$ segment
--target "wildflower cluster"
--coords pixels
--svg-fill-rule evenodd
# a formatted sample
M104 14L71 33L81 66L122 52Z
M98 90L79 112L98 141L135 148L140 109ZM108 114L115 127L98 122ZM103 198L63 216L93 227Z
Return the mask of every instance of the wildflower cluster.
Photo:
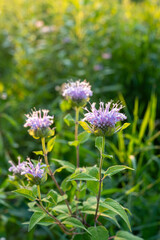
M29 206L30 210L34 212L29 223L29 231L42 220L43 224L50 223L57 224L64 233L74 237L78 234L82 234L82 239L87 234L87 239L91 239L97 232L105 237L104 239L108 239L109 234L107 228L95 225L100 223L99 216L105 218L104 212L107 211L107 216L114 221L117 214L122 217L130 229L130 224L124 208L120 204L114 200L110 199L105 200L101 198L101 191L105 177L113 175L125 169L131 169L127 166L115 166L109 168L105 171L102 169L103 165L103 158L109 156L105 154L105 136L114 133L117 123L128 118L119 111L123 108L122 104L109 102L105 104L101 101L97 110L95 106L96 102L91 104L91 112L86 108L87 113L84 114L84 118L79 122L80 109L86 104L92 94L91 88L90 84L85 81L79 81L66 83L64 87L62 95L68 100L72 102L75 110L75 121L71 116L65 117L68 122L75 123L75 136L74 141L69 143L76 148L76 155L77 169L74 165L63 160L53 159L62 166L53 172L48 159L48 153L52 151L55 141L54 130L50 128L53 122L54 117L47 115L49 111L44 109L32 112L26 115L27 118L24 127L29 127L29 134L35 138L41 138L42 147L42 151L34 151L35 154L43 156L44 164L40 161L36 162L29 158L25 161L21 162L18 160L17 166L10 161L11 166L8 170L16 176L14 180L20 180L17 185L21 187L15 192L27 198L34 203ZM88 140L91 131L99 135L95 141L95 145L99 150L100 153L99 166L87 167L81 168L80 161L79 146ZM47 179L47 174L50 176L58 193L52 187L47 194L41 194L41 186ZM64 179L60 186L56 179L55 174L65 169L72 174ZM81 122L85 131L79 134L78 127ZM66 210L63 213L63 217L60 216L62 208ZM92 196L89 192L93 192L93 188L96 197ZM92 212L93 218L87 217ZM26 177L28 182L23 181ZM76 231L79 226L80 231Z

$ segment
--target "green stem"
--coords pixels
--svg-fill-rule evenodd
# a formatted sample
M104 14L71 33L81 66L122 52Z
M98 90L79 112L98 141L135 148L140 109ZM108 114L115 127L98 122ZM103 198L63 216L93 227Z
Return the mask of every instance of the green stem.
M76 116L75 117L75 141L78 141L78 130L79 122L78 124L79 118L79 109L77 106L75 109ZM79 144L76 148L76 154L77 164L77 168L79 168Z
M48 168L49 172L50 175L55 184L61 195L62 197L64 194L64 193L62 189L60 187L54 176L54 174L53 174L51 169L49 165L47 154L47 152L45 144L45 138L41 138L42 143L42 147L44 155L45 162ZM72 212L70 208L69 204L67 200L65 200L65 202L68 208L70 214L72 215Z
M105 136L103 136L102 146L102 150L100 152L100 158L99 173L99 187L97 199L97 205L95 214L94 223L95 221L94 225L96 226L96 224L98 216L99 205L101 193L102 180L102 176L101 175L103 174L101 174L103 162L103 156L105 145Z
M40 185L37 185L37 189L39 201L40 204L43 208L43 205L41 199Z

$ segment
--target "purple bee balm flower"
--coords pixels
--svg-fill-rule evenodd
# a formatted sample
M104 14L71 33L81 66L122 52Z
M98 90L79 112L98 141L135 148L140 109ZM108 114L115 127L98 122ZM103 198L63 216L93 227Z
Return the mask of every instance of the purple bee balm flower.
M80 101L87 100L91 95L92 97L92 94L91 85L85 80L81 82L79 81L81 80L77 80L76 82L71 81L65 84L64 83L64 88L62 94L64 97L69 98L74 101L77 102L75 101Z
M117 122L125 120L127 117L123 114L119 112L123 107L124 106L118 103L113 104L112 107L111 106L112 103L112 101L111 101L105 104L102 102L100 102L99 107L100 105L99 109L96 109L95 105L97 104L95 103L91 104L91 111L90 111L86 108L84 109L88 111L89 112L84 114L85 118L84 117L83 121L86 121L92 125L95 130L100 130L104 133L109 132L107 133L111 133L111 131L115 126ZM111 108L110 110L110 106Z
M27 119L25 125L24 123L24 127L30 127L30 128L35 130L43 128L47 128L48 127L52 124L53 124L53 120L54 116L48 116L48 114L49 110L41 109L43 110L36 111L36 110L31 112L31 113L26 115ZM43 118L42 115L42 111L43 113Z
M27 174L31 174L34 178L42 178L44 173L44 167L46 166L45 164L41 164L42 161L38 162L39 163L35 166L33 165L30 159L31 158L27 158L28 162L26 162L26 166L23 170L21 174L23 175Z
M9 169L9 172L13 172L14 176L15 175L17 174L22 175L22 171L24 171L26 163L27 162L24 162L20 163L20 158L18 158L18 164L19 165L15 166L12 161L10 161L8 162L12 165Z

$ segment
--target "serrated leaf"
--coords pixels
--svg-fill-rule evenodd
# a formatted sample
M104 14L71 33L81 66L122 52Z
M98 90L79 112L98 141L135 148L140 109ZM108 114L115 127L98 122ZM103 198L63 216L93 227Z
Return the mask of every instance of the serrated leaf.
M109 235L107 230L106 228L102 226L97 226L99 227L92 227L88 228L88 229L92 236L91 235L91 240L108 240Z
M43 151L33 151L33 153L35 153L37 155L43 155Z
M33 191L26 189L18 189L14 191L16 193L24 197L29 199L29 200L33 201L37 198L36 197L33 192Z
M142 238L135 236L132 234L126 231L118 231L114 239L117 240L144 240Z
M34 213L33 214L31 217L29 225L28 231L32 231L31 230L39 221L43 219L46 215L45 213L36 212Z
M67 114L64 118L65 123L69 126L70 126L75 123L75 122L71 115L69 114Z
M79 121L79 123L84 130L89 133L93 133L93 131L87 123L83 121Z
M89 139L90 133L89 133L85 131L81 133L78 135L78 140L80 143L84 143L85 142Z
M50 139L47 144L47 152L51 152L54 146L56 137L54 137Z
M66 225L69 225L74 227L83 229L89 233L91 235L90 233L85 227L78 219L71 217L67 218L65 221L61 222Z
M109 167L107 170L106 172L105 170L104 177L108 176L112 176L121 171L126 170L124 169L135 170L127 166L121 165L114 165L116 166Z
M129 229L131 230L131 228L128 217L125 211L121 205L116 201L112 199L108 198L103 202L100 202L100 206L104 207L104 208L108 209L113 212L120 216L126 223Z

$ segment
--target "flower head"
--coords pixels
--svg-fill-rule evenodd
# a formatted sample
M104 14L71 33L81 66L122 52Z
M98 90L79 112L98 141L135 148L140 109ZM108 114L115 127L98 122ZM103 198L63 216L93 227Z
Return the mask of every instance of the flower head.
M51 116L48 116L48 114L49 110L43 109L41 110L35 111L34 112L33 109L31 113L26 115L27 119L25 125L24 123L24 127L30 127L32 129L46 128L50 126L53 122L53 118L55 117ZM42 111L43 113L43 118L42 115Z
M75 102L77 102L88 101L89 97L93 95L92 94L91 85L85 80L81 82L82 81L78 80L75 82L71 81L65 84L63 89L62 94L65 98L70 99Z
M24 127L30 127L29 134L35 138L44 137L46 137L54 135L54 130L52 130L48 127L53 124L53 120L54 116L49 116L48 114L49 110L43 109L41 110L36 111L31 110L33 111L31 113L26 115L27 119L25 125L24 123ZM43 117L42 115L43 112Z
M46 166L45 164L41 164L41 161L38 162L36 166L34 166L30 159L31 158L27 158L28 161L25 162L25 167L21 173L22 175L29 174L33 176L35 178L40 178L40 180L43 176L44 172L44 167Z
M9 169L9 172L13 172L14 175L22 175L23 170L24 172L25 166L25 162L20 163L22 162L20 162L20 158L18 158L18 164L16 167L12 161L10 161L8 162L12 165Z
M9 169L10 172L13 172L13 175L17 175L19 178L21 175L25 175L26 178L27 176L27 181L28 179L30 183L37 184L37 185L40 184L42 179L44 175L44 167L46 166L45 164L41 164L41 161L38 162L36 166L34 166L29 157L28 159L27 157L27 161L22 161L24 162L20 163L20 158L17 166L16 166L10 161L8 162L12 165Z
M112 131L115 126L117 122L125 120L127 117L123 114L119 112L123 107L124 106L118 103L113 104L111 108L112 101L109 102L105 104L102 102L100 102L99 107L99 109L96 109L95 105L97 104L95 103L91 104L91 111L90 111L86 108L84 109L88 111L88 112L84 114L85 118L84 117L83 121L87 121L90 125L91 124L95 131L96 130L100 130L101 133L111 135L113 131Z

